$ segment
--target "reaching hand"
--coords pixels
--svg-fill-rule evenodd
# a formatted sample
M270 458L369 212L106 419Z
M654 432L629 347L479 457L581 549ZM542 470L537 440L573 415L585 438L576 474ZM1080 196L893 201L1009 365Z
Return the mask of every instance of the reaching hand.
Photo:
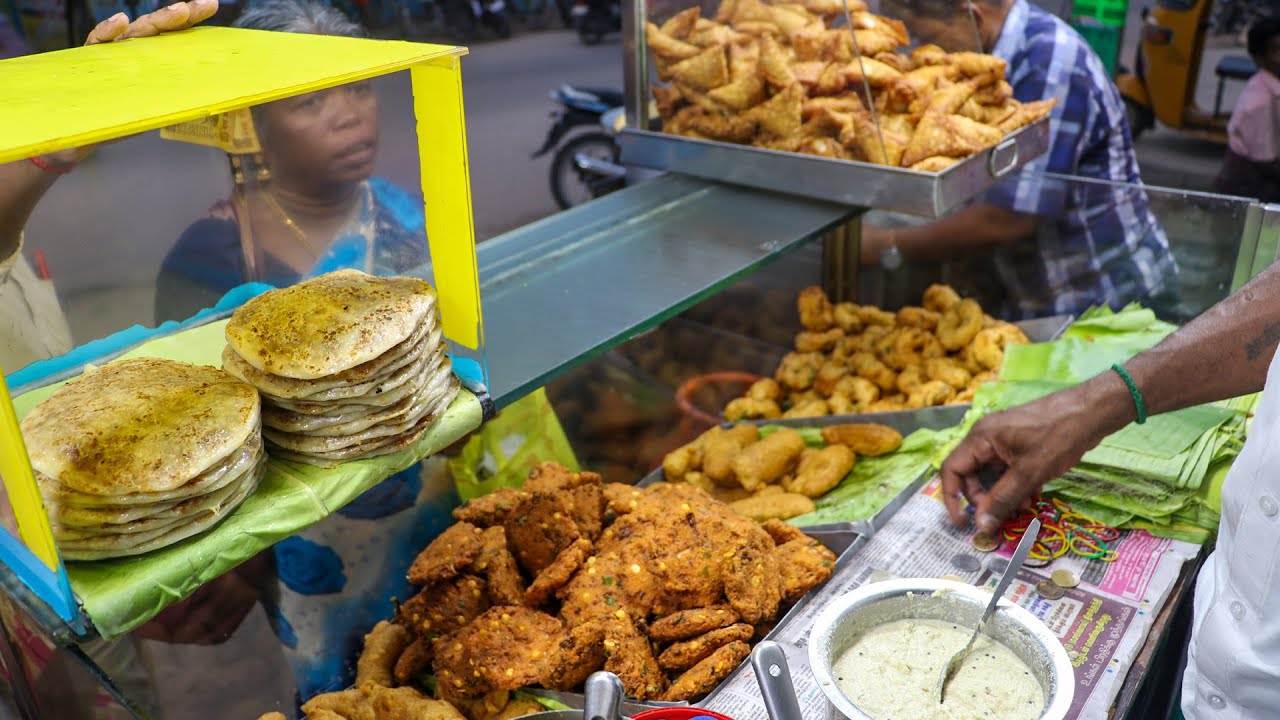
M1114 428L1103 426L1100 390L1109 389L1095 381L983 418L943 463L941 471L945 504L952 521L961 528L969 521L960 499L965 498L975 506L975 522L982 532L994 532L1009 513L1025 504L1047 482L1062 475ZM983 470L997 470L1000 479L988 490L983 488L979 476Z
M169 5L138 18L131 23L124 13L119 13L98 24L90 33L85 44L90 45L133 38L154 36L162 33L186 29L211 17L218 10L218 0L190 0Z

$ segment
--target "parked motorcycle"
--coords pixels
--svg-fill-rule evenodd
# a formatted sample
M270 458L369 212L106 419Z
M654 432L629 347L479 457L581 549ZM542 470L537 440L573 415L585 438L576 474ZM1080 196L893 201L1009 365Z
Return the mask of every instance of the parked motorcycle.
M468 43L474 39L480 26L488 27L499 37L505 39L511 37L511 30L507 16L506 0L441 0L441 8L446 25L455 36L460 43Z
M550 170L550 188L558 206L565 210L624 187L626 171L618 162L619 152L615 139L623 117L623 96L618 90L582 88L564 85L550 93L550 98L560 106L551 116L555 119L541 147L532 156L541 157L559 146L552 159ZM574 136L562 145L562 141L572 131L584 125L595 129Z
M599 44L607 34L621 32L622 27L621 4L619 0L576 0L573 11L579 37L582 43L589 46Z

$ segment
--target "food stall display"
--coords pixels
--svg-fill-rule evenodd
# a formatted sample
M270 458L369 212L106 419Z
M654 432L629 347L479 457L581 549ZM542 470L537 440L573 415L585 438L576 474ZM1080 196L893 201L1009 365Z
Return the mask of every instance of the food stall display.
M659 26L646 22L645 36L659 80L670 84L653 88L663 132L704 139L938 173L1048 115L1056 100L1023 104L1013 99L1003 59L975 52L950 53L931 43L903 52L911 43L905 23L870 13L864 3L850 2L848 19L854 29L833 26L833 19L846 20L843 3L766 4L756 0L725 0L710 20L702 18L699 6L683 10Z
M816 511L814 499L820 498L841 484L853 469L859 457L877 457L896 451L903 443L902 435L888 426L869 424L831 425L820 430L817 438L807 437L797 429L744 423L726 427L714 427L665 457L662 464L663 480L687 483L730 505L733 509L758 521L774 519L787 520Z
M875 15L861 2L766 3L755 0L725 0L710 14L696 4L671 14L635 0L624 14L624 33L634 38L636 57L629 57L625 75L628 124L619 137L624 163L867 207L938 217L1047 149L1047 117L1056 101L1019 104L1005 79L1005 60L978 51L976 29L954 49L926 43L909 50L913 18ZM650 118L650 95L659 117Z
M477 429L484 416L486 328L478 310L482 284L505 332L504 368L533 357L517 379L500 378L505 403L599 351L653 325L862 210L670 176L614 195L474 252L466 194L465 145L438 141L462 133L457 49L373 42L387 57L363 62L360 41L286 37L250 42L234 31L210 30L165 37L164 58L220 58L288 69L289 83L210 99L191 110L179 96L159 112L17 140L0 155L7 160L181 122L398 68L413 67L420 137L435 133L423 185L429 202L456 212L428 213L434 285L341 272L277 291L255 288L198 320L103 351L84 349L60 372L15 374L16 401L0 396L1 468L34 562L8 564L28 587L6 588L21 612L62 646L121 636L251 556L351 503L366 490ZM501 487L458 508L449 488L419 477L413 493L432 497L444 517L412 564L394 568L418 588L409 598L380 597L381 617L350 621L369 631L351 688L301 698L307 718L405 716L499 720L568 702L592 670L612 670L635 702L693 702L741 720L764 716L745 660L753 644L767 637L788 645L807 718L826 714L797 654L817 614L839 595L892 574L987 584L1014 538L976 539L945 524L930 468L963 430L959 409L936 406L972 394L975 419L1008 384L978 387L974 376L1033 367L1016 356L1045 352L976 305L939 287L919 306L896 311L834 302L815 287L801 293L796 354L734 405L736 423L689 438L669 427L665 476L636 487L607 482L594 472L544 464L519 488ZM738 2L715 21L694 12L654 20L648 41L657 71L671 76L664 108L702 138L629 129L621 142L635 161L739 183L739 171L812 197L937 214L968 198L1042 150L1048 127L1039 119L1007 139L973 127L1044 110L1006 103L985 55L896 52L905 40L895 21L859 14L854 36L831 26L832 7ZM1017 599L1078 653L1111 652L1079 665L1076 716L1114 703L1124 673L1168 617L1155 614L1187 591L1177 577L1200 547L1152 534L1189 524L1209 531L1214 481L1243 433L1242 408L1217 424L1181 423L1187 444L1168 448L1159 487L1111 457L1089 459L1059 492L1092 527L1126 525L1101 557L1066 554L1020 576ZM96 487L54 460L30 471L17 428L26 419L32 462L65 440L54 428L83 395L104 396L142 384L151 400L110 412L152 417L175 443L215 437L194 456L149 447L131 484ZM609 314L620 306L589 307L565 288L577 274L576 289L634 274L653 287L664 277L645 262L716 271L653 296L618 296L645 317ZM938 168L888 167L888 152L845 132L868 117ZM634 254L517 252L536 234L568 227L582 247L625 246ZM178 424L147 412L187 402L197 386L227 393L197 396L231 421ZM910 74L926 69L959 89L933 87L956 106L915 107ZM745 123L765 149L724 142L698 129ZM882 427L827 421L829 411L888 410ZM154 63L157 57L131 57L136 42L102 50L116 62ZM1071 353L1093 351L1096 318L1086 318ZM938 127L964 130L965 147L933 145ZM735 205L749 226L735 239L723 226ZM1167 508L1143 505L1169 486L1183 502ZM552 313L522 302L536 285ZM343 566L319 563L320 581L342 576ZM323 638L303 635L293 646L319 652ZM370 546L374 557L400 539L387 533ZM340 597L346 593L319 582L308 593ZM798 516L781 508L782 500L808 502ZM1098 639L1116 618L1117 644ZM556 318L559 336L530 316ZM766 26L807 23L785 34ZM294 718L289 697L274 706ZM581 271L594 257L601 273ZM244 403L261 398L257 417Z
M921 306L900 308L896 313L848 302L833 304L821 287L805 288L796 300L803 331L795 335L794 351L783 358L773 376L751 385L745 396L731 401L723 409L727 420L818 417L828 415L891 411L971 402L977 389L997 376L1007 346L1029 343L1026 334L1016 325L990 318L976 301L962 298L949 286L935 284L925 292Z
M287 290L272 290L259 275L231 273L230 290L218 303L186 321L127 328L55 358L5 370L0 388L0 472L5 484L3 554L8 617L28 640L63 647L122 637L265 550L346 506L365 491L474 430L490 410L466 165L459 63L463 48L309 35L284 35L204 27L147 41L106 44L4 61L9 84L33 101L5 104L0 120L6 131L0 161L20 161L69 148L81 148L158 129L164 137L221 149L232 203L250 209L273 178L260 162L265 143L245 142L248 108L309 93L320 100L377 76L400 71L421 105L415 134L432 138L433 153L421 166L426 228L404 257L430 259L433 281L377 277L353 270L323 275ZM136 714L138 706L114 684L118 668L94 671L108 693ZM401 264L389 268L370 242L362 268L389 276L412 269ZM129 103L101 77L129 76ZM41 96L78 99L75 113L59 102L39 102ZM151 324L134 306L116 316ZM26 710L35 704L26 688L16 691ZM40 251L43 238L32 232L26 248ZM252 271L256 251L244 247L244 263ZM377 196L361 182L365 209ZM247 238L251 216L240 215Z

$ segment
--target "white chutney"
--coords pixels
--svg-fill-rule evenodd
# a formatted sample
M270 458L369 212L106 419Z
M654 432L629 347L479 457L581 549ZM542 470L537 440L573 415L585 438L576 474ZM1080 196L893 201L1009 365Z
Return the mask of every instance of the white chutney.
M1037 720L1045 706L1045 693L1028 666L1007 647L981 633L947 687L945 702L939 706L936 697L937 680L949 659L967 643L973 629L938 620L911 619L889 622L870 629L837 658L832 671L838 688L862 711L876 720Z

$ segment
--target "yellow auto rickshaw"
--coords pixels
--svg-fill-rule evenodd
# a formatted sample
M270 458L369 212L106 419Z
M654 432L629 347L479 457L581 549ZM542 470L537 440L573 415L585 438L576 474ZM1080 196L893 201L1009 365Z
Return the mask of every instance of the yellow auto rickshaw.
M1257 70L1256 64L1244 53L1224 56L1216 67L1217 87L1213 109L1197 106L1195 96L1206 42L1211 24L1210 16L1215 0L1156 0L1155 7L1144 9L1140 40L1133 72L1120 72L1115 80L1127 106L1130 125L1135 138L1158 121L1165 126L1212 141L1225 143L1230 110L1221 106L1226 82L1248 80Z

